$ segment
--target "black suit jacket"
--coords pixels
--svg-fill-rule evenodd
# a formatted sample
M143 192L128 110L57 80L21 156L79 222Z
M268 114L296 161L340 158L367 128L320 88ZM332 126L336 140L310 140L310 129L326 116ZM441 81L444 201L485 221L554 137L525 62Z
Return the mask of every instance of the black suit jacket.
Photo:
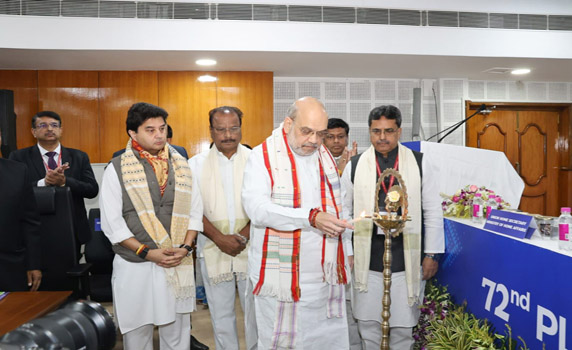
M79 244L87 243L92 235L89 227L84 198L93 198L97 196L99 188L87 154L79 150L61 146L61 152L62 156L61 163L69 163L69 169L65 171L66 182L65 186L70 187L73 199L74 213L74 225L76 234ZM37 145L14 151L10 155L10 159L25 163L30 171L31 179L33 186L37 186L37 182L45 177L46 173L45 166L41 154Z
M188 159L188 155L184 147L175 145L170 145L177 150L177 152L187 159ZM112 158L114 158L124 153L125 151L125 149L121 149L121 150L114 152Z
M0 158L0 291L28 291L26 271L40 269L41 263L40 220L36 208L36 203L32 188L28 170L24 164Z

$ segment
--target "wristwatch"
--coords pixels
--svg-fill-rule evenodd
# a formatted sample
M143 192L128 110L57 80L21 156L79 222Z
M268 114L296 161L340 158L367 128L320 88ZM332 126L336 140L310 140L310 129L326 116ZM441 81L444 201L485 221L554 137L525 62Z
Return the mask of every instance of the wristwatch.
M185 248L188 252L186 256L188 257L192 255L193 249L191 246L184 244L182 244L178 247L181 248Z
M425 257L428 257L433 260L437 262L439 262L442 255L443 254L428 253L430 254L425 254Z

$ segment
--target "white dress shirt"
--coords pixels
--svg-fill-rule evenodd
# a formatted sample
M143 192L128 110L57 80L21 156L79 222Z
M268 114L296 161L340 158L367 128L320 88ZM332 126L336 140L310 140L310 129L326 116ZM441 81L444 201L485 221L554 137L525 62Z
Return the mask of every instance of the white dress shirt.
M46 165L47 165L49 160L49 156L45 154L49 152L49 151L45 149L39 144L37 144L37 146L42 156L42 158L44 162L44 166L46 170L48 169ZM57 154L53 157L59 167L60 164L61 166L61 144L57 144L59 145L52 151L56 153ZM46 186L45 182L45 178L43 179L38 180L37 185L38 187L42 187Z

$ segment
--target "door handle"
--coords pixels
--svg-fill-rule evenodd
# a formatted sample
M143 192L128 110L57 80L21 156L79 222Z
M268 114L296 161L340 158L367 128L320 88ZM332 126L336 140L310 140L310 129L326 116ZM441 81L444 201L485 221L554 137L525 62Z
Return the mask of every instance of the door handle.
M520 163L518 162L515 163L515 168L518 174L520 174L521 170L520 172Z

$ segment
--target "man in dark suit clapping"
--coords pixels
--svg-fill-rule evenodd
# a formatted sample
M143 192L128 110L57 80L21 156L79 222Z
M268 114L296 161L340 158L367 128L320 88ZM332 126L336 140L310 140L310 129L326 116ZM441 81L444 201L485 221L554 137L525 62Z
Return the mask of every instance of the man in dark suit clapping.
M60 116L56 113L51 111L43 111L36 114L32 119L32 133L38 141L37 145L12 152L10 155L10 159L25 163L28 167L31 180L34 186L67 186L71 189L74 211L74 227L76 234L78 249L80 245L89 241L91 235L88 222L84 198L94 198L98 193L99 189L88 156L85 152L75 149L63 147L60 143L62 132L62 125Z
M36 204L29 178L29 172L25 165L12 161L0 158L0 271L0 291L36 291L41 283L42 274L40 269L41 261L40 234L39 229L40 223L36 208Z

